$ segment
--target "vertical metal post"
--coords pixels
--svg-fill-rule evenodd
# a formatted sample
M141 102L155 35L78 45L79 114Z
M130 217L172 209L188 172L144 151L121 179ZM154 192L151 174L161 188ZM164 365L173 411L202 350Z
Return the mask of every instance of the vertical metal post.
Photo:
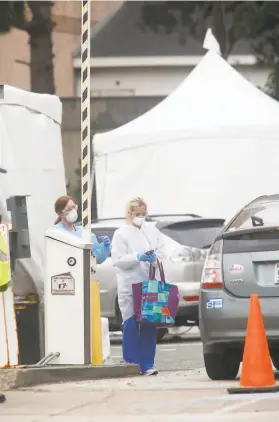
M87 0L82 0L82 23L81 46L81 195L82 217L82 230L84 239L90 242L91 234L91 209L90 170L91 172L90 163L91 138L90 121L90 40L91 10L91 2Z
M82 225L83 237L85 241L91 242L91 168L90 164L91 152L90 109L90 44L91 8L91 4L90 0L82 0L82 23L81 46L81 180L82 212ZM99 365L103 363L102 354L102 334L100 310L100 290L98 281L91 281L90 286L90 300L91 304L90 308L91 334L91 363L94 365Z

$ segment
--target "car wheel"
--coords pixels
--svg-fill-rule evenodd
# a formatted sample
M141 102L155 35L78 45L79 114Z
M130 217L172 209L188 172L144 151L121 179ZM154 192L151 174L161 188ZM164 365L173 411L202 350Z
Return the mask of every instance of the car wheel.
M240 363L241 359L239 355L235 352L231 351L226 351L222 354L212 353L204 353L204 359L205 367L208 377L212 380L234 380L239 372Z
M278 369L279 371L279 350L277 350L273 352L272 351L271 356L273 364L277 371Z
M157 343L161 342L163 339L163 338L167 332L168 331L167 328L157 328Z

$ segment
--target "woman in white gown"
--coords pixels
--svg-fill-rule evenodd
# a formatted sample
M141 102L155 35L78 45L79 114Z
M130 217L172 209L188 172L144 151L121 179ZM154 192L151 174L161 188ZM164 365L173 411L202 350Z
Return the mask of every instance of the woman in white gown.
M154 368L154 362L156 350L156 327L152 325L146 325L140 326L136 321L134 313L134 308L132 292L132 284L148 280L150 264L157 266L157 258L161 260L165 255L163 239L159 230L155 227L154 223L146 223L147 208L146 204L142 198L134 198L127 204L126 215L126 224L117 230L115 232L112 242L112 249L111 251L112 261L117 270L118 294L118 301L124 324L122 345L123 349L123 358L125 362L140 365L140 370L142 375L155 375L159 372Z

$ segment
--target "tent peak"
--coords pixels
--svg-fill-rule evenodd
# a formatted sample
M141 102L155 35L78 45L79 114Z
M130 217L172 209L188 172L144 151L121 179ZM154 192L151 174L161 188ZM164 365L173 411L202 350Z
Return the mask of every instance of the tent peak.
M203 48L207 50L212 51L221 55L220 46L218 42L214 36L212 32L211 28L209 28L206 33L203 45Z

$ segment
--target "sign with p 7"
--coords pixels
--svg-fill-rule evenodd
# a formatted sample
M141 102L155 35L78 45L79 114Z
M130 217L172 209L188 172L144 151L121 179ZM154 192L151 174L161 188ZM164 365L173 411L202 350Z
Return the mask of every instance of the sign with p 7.
M55 275L51 277L51 294L54 295L74 295L75 293L75 281L73 277L70 272L69 272L61 274Z

